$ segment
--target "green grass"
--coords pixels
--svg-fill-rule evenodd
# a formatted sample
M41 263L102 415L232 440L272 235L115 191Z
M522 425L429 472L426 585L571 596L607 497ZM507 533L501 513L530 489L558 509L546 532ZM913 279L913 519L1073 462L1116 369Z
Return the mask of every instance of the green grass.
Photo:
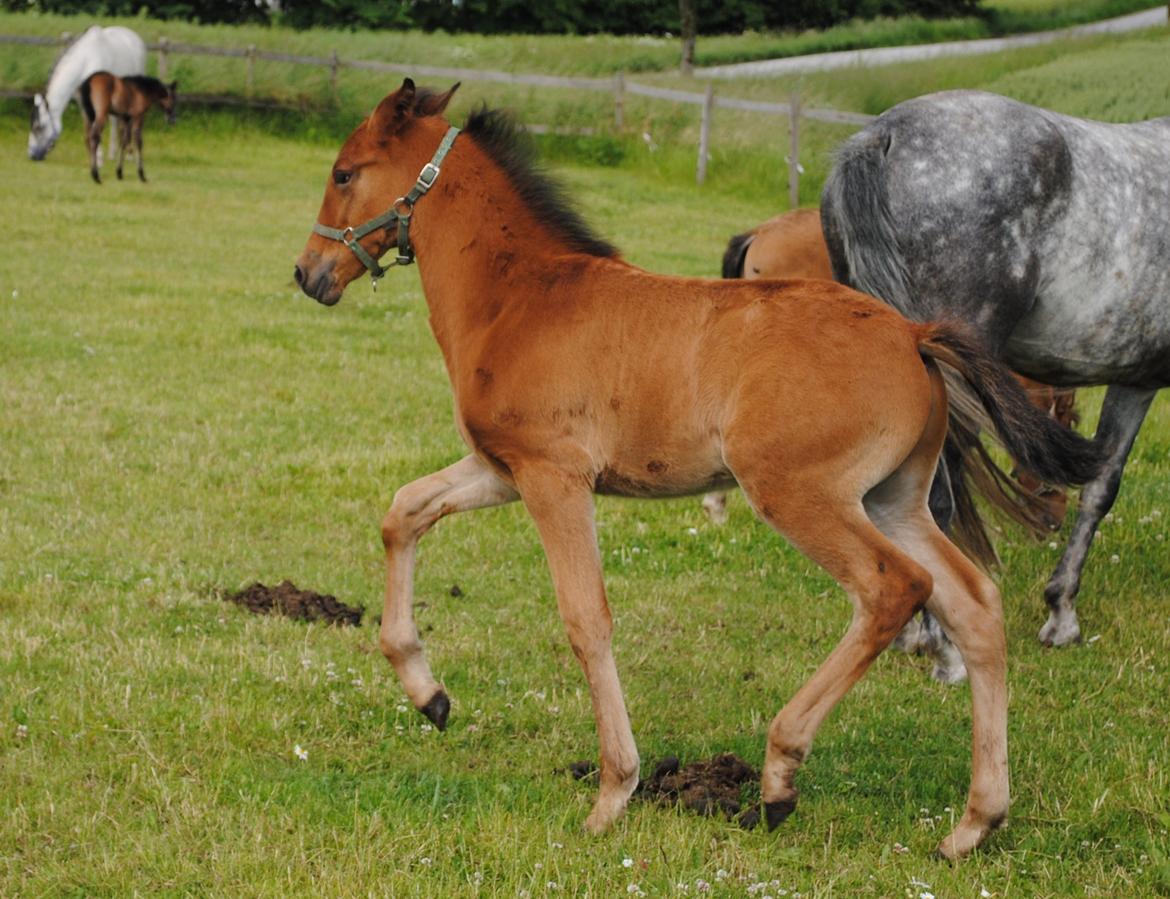
M288 119L190 112L171 130L152 118L145 137L149 183L89 183L75 112L50 159L36 166L24 160L24 105L0 106L0 219L6 223L0 275L0 895L624 895L630 882L657 897L706 879L714 896L745 896L758 879L807 896L918 896L926 882L937 897L1170 895L1170 606L1167 602L1170 406L1155 400L1111 521L1104 524L1081 590L1086 645L1055 652L1037 646L1042 587L1058 553L1007 528L1001 539L1010 659L1013 807L1010 826L962 865L937 863L928 855L965 795L970 757L969 690L930 683L922 660L887 653L826 723L799 781L804 797L795 815L773 835L639 803L611 834L592 839L580 831L593 791L557 770L596 751L587 690L562 633L536 533L518 506L449 518L422 543L417 613L433 666L455 701L447 733L426 732L377 649L374 629L332 630L249 616L216 599L216 590L285 577L377 612L383 575L378 525L396 487L461 456L448 389L414 270L393 271L377 294L358 282L335 309L320 308L293 289L290 268L310 229L346 111L293 140ZM598 500L601 541L616 626L615 650L643 760L733 751L759 764L768 720L829 652L848 621L847 605L828 579L756 521L737 496L726 528L707 526L694 500L653 503ZM614 167L559 165L590 218L637 263L663 272L715 273L726 236L781 209L783 171L761 131L732 139L741 119L721 120L709 185L692 187L689 150L645 152L637 138L609 137L624 155ZM1112 72L1158 80L1157 41L1146 38L1080 44L1075 59L1041 52L961 66L898 67L887 90L896 95L962 81L1035 92L1060 109L1095 102L1108 114L1145 100L1119 83L1115 102L1077 88L1074 73ZM810 130L808 200L843 129ZM863 97L877 88L838 76L804 83L820 97ZM611 145L546 143L561 158ZM1101 393L1085 390L1081 398L1091 425ZM684 118L651 123L687 134ZM469 84L460 111L483 93Z

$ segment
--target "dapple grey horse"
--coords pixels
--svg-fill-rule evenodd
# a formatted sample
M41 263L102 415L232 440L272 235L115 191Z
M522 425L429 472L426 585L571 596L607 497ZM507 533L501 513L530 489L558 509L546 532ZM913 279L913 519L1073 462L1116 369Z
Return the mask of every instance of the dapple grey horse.
M837 278L883 299L913 319L957 318L975 326L991 351L1020 373L1058 386L1108 385L1096 438L1111 452L1104 474L1085 486L1069 543L1044 593L1051 612L1039 635L1046 645L1064 645L1081 639L1074 603L1085 559L1098 524L1114 502L1129 452L1155 392L1170 384L1170 117L1134 124L1108 124L1065 116L989 93L957 91L929 95L894 106L842 146L821 198L824 229Z

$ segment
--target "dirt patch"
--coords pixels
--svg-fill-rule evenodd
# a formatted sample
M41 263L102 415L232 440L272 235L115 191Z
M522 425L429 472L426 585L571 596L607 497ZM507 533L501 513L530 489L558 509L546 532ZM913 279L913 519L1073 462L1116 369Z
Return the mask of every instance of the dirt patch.
M668 805L682 804L685 808L701 815L724 815L735 820L746 829L751 829L759 822L758 793L759 774L754 768L734 754L726 753L682 766L677 757L667 757L658 762L650 776L641 781L634 795L636 799L656 801ZM569 771L575 779L596 779L597 769L593 762L579 761L569 766Z
M272 588L258 581L237 592L226 592L221 595L223 599L237 604L256 614L277 614L299 620L341 625L360 626L364 607L351 607L339 601L333 596L300 589L287 579Z

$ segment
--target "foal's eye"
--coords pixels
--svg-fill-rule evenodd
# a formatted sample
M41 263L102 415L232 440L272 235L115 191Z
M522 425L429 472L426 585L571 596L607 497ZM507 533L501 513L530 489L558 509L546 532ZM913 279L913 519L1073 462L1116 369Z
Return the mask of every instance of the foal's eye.
M340 170L335 170L333 173L333 180L336 185L344 185L349 183L352 178L353 174L352 172Z

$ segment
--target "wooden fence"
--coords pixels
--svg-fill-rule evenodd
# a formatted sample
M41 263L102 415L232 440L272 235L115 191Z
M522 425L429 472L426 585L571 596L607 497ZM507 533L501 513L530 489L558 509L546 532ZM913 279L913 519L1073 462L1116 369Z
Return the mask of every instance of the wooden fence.
M327 56L313 56L260 50L254 44L244 48L226 48L173 42L164 37L146 46L157 53L159 77L166 79L170 57L174 55L218 56L245 60L245 97L251 98L254 91L255 63L261 61L322 67L328 70L331 89L336 93L340 71L346 69L525 86L607 92L613 96L615 128L623 127L626 94L701 107L696 180L701 185L705 179L710 149L710 131L714 110L721 108L788 117L791 139L788 157L790 203L795 208L798 204L799 175L802 171L799 160L800 118L836 124L862 126L873 120L874 116L825 108L805 107L796 92L784 103L751 100L717 95L709 81L705 92L691 92L638 83L630 80L622 73L606 78L553 76L455 67L446 67L341 59L335 49ZM0 44L18 44L34 46L67 46L74 36L67 32L58 38L0 35Z

